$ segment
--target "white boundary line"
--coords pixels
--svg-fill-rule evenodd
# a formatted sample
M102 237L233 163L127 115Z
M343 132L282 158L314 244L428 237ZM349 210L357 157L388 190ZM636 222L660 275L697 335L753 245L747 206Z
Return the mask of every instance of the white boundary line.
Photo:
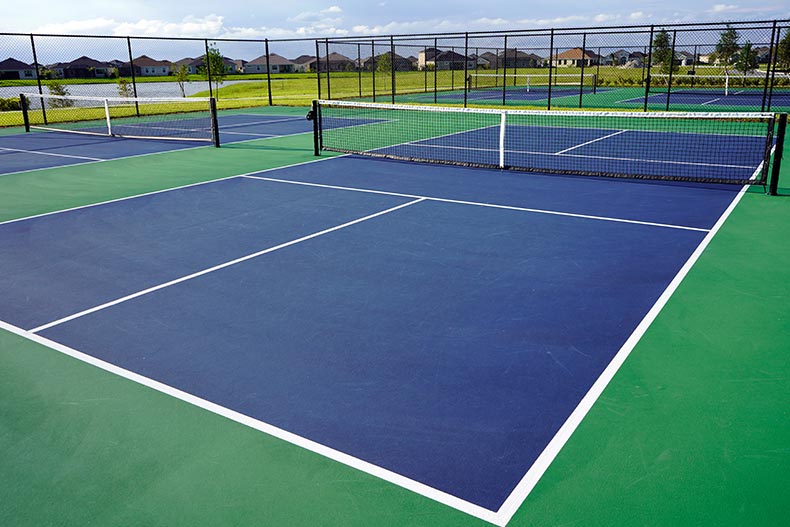
M52 170L67 167L71 167L97 163L112 162L112 161L165 154L192 150L202 148L216 148L212 145L201 144L196 146L181 148L174 148L157 152L153 152L113 158L103 159L98 159L95 161L88 161L81 163L75 163L67 165L61 165L50 167L35 168L5 173L0 173L0 177L2 177L45 170ZM257 138L245 140L233 141L222 144L227 145L232 145L241 144L254 141L273 139L280 137L290 137L300 135L313 134L309 131L290 134L277 135L270 137ZM68 146L63 147L68 149Z
M554 153L554 155L560 155L572 150L594 143L614 136L619 135L628 131L629 130L620 130L613 133L579 144Z
M693 231L704 232L709 232L709 229L694 227L626 219L549 210L469 201L393 192L370 189L323 184L257 176L253 174L241 176L248 179L254 179L272 182L331 189L367 193L392 196L430 201L474 206L508 210L528 212L577 218L597 220L640 225Z
M678 272L660 296L574 410L508 497L497 512L498 526L507 524L522 504L597 400L666 304L742 198L748 187L744 186Z
M169 188L103 201L39 214L2 221L0 221L0 226L7 224L73 211L128 200L135 199L156 194L168 192L197 186L210 184L236 178L240 178L256 174L292 167L334 159L340 157L346 157L350 154L345 154L329 157L323 157L302 162L239 174ZM140 154L142 156L151 154Z
M5 151L23 153L48 156L60 157L76 159L80 159L92 161L106 161L106 159L83 156L70 155L39 151L36 151L21 149L5 147L0 147L0 150ZM72 165L61 165L64 166L74 166Z
M82 311L29 330L33 334L75 319L85 316L165 288L193 279L249 260L339 230L343 229L424 201L421 197L408 202L332 227L249 254L197 272L177 278L114 300Z
M498 514L439 490L396 473L282 429L211 402L191 394L117 366L2 321L0 321L0 329L4 330L118 376L147 387L269 435L370 475L487 522L504 527L503 523L498 523Z

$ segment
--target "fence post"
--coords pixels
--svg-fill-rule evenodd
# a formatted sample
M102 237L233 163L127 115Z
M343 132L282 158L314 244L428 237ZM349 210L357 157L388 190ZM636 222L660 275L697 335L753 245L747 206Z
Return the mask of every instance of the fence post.
M375 74L377 67L377 62L375 54L375 37L371 41L371 70L372 74L373 96L373 102L376 102L376 83Z
M363 65L361 59L361 44L357 42L357 52L358 50L357 59L358 85L358 93L360 98L362 98L362 67Z
M464 63L464 108L468 107L467 106L468 96L468 84L470 83L470 79L468 73L468 51L469 35L467 31L465 34Z
M652 24L650 28L649 40L649 44L647 58L647 66L645 82L645 91L644 100L643 111L647 112L648 108L648 100L651 83L651 71L652 65L653 45L654 27Z
M779 39L776 34L777 22L775 19L772 26L771 41L769 48L769 54L767 64L761 107L761 111L766 111L766 103L767 101L770 78L771 68L772 62L775 60Z
M504 46L502 60L503 65L502 72L502 105L506 107L506 91L507 81L506 77L507 73L507 41L508 35L504 35Z
M551 29L550 38L549 68L548 85L547 110L551 110L552 81L553 66L554 44L554 29Z
M396 72L394 44L394 37L392 34L390 37L390 57L391 79L391 103L395 105L396 81L396 77L395 79Z
M670 100L673 78L675 56L676 38L677 30L673 30L673 36L671 52L669 72L667 89L666 106L666 111L669 111L670 105Z
M39 95L43 95L43 90L41 80L40 70L36 51L34 39L34 35L31 33L30 38L33 58L36 70L37 83L38 87ZM45 106L43 97L41 97L40 102L42 110L42 115L44 124L48 124L47 119Z
M329 47L329 43L327 38L325 41L326 67L327 96L327 99L330 100L332 99L331 94L330 68Z
M211 72L209 56L209 51L208 40L206 39L204 40L205 50L205 65L209 87L210 98L214 97L211 79Z
M269 43L268 39L265 39L266 69L267 67L267 84L268 100L269 106L273 105L272 89L271 78L270 55L269 47Z
M583 101L584 81L584 74L586 62L585 53L586 55L586 33L583 33L583 38L581 58L580 90L579 91L579 108L582 108ZM598 60L600 61L600 56Z
M130 69L130 73L132 81L133 92L135 99L138 97L136 86L136 74L135 76L133 57L131 45L131 39L127 35L127 48L129 59ZM136 114L139 118L140 115L139 108L139 102L135 100L135 104ZM119 74L120 77L120 71Z
M317 88L317 93L318 99L322 98L321 88L320 67L319 39L315 39L315 46L316 60L315 62L316 66Z
M437 57L438 53L438 40L436 37L434 40L434 83L434 104L436 104L438 100L438 83L437 85L438 79Z

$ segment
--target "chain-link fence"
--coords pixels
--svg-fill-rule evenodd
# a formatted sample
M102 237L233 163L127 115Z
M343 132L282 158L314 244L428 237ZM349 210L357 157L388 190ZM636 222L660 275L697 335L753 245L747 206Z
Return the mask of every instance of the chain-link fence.
M721 111L790 111L790 48L790 20L773 21L586 28L309 39L217 39L39 35L0 33L0 126L21 125L20 92L107 97L216 97L220 109L276 105L307 105L314 97L397 103L566 109Z
M790 33L790 20L774 21L557 29L429 35L403 35L322 39L317 44L323 77L320 83L320 96L334 99L351 98L389 102L475 106L516 106L539 109L571 109L714 111L790 111ZM346 80L356 74L355 86ZM368 51L373 60L363 58Z
M275 40L170 38L98 36L27 35L0 33L0 126L18 126L22 124L22 116L19 106L19 93L72 96L139 98L216 97L219 110L283 104L307 105L317 96L315 39L279 39ZM33 109L40 108L40 100L31 96L30 103ZM34 113L42 120L47 120L46 111Z

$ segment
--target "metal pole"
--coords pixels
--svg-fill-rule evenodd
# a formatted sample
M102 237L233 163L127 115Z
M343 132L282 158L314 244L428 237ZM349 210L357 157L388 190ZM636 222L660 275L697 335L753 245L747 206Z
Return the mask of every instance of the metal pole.
M769 185L768 194L773 196L777 195L779 175L781 170L781 165L788 116L785 112L779 115L776 143L776 146L774 151L774 155L771 178Z
M312 104L313 133L314 145L314 156L321 156L321 151L319 141L319 119L318 115L319 111L318 101L313 99Z
M127 37L127 46L129 58L130 70L132 81L133 92L135 99L137 99L136 78L135 72L131 45L131 41L130 37ZM138 117L140 116L139 105L137 100L135 100L135 104L136 114Z
M672 85L675 56L676 36L677 31L673 30L673 36L672 45L670 58L668 83L667 89L666 106L666 111L669 111L670 103L670 97Z
M502 75L503 84L502 85L502 105L505 106L506 104L506 89L507 81L506 77L507 73L507 62L506 64L507 56L507 40L508 36L506 34L504 37L504 45L502 61L503 62Z
M579 108L582 108L583 99L584 81L584 74L586 62L586 56L585 58L586 48L586 33L584 33L583 38L581 58L581 68L579 98Z
M434 104L436 104L438 99L438 93L437 95L438 87L438 75L437 66L438 44L438 39L435 38L434 41Z
M210 98L214 98L211 79L211 71L209 57L209 50L208 41L204 39L205 49L205 65L209 87Z
M649 45L647 57L647 65L645 83L645 93L644 98L643 111L647 112L648 108L648 100L651 82L651 75L653 48L653 43L654 27L652 24L650 28L649 41Z
M38 87L39 95L43 94L39 64L37 57L34 39L34 35L31 33L30 38L33 58L36 70L37 83ZM45 104L42 96L40 99L43 121L44 124L48 124L47 120Z
M376 100L376 83L375 74L377 66L377 62L375 54L375 40L371 40L371 68L372 74L373 96L373 102L377 101Z
M469 82L468 67L468 53L469 35L467 31L465 34L464 63L464 108L466 108L468 104L468 86Z
M269 43L268 39L265 39L266 69L267 67L267 82L268 100L269 106L273 105L272 91L271 76L270 55L269 48Z
M552 82L553 65L554 45L554 29L551 29L550 38L550 51L549 56L550 60L549 65L548 87L547 108L549 111L551 108Z
M327 99L330 100L332 99L331 94L330 68L329 47L329 43L327 38L325 41L326 65L326 71L327 93Z
M320 64L319 39L315 39L315 48L316 58L315 62L316 66L317 88L317 96L320 101L322 93L321 87Z
M210 97L209 103L210 107L211 121L211 129L212 137L215 147L220 148L220 136L218 123L217 118L217 114L216 99Z
M357 42L357 48L358 54L357 61L358 83L358 93L360 98L362 98L362 72L361 49L361 44Z
M761 111L765 111L768 94L768 90L770 78L771 66L773 59L773 55L776 54L779 38L775 35L777 27L777 23L775 20L772 25L771 42L769 49L768 61L766 67L766 72L761 107Z
M391 92L391 103L395 105L396 83L396 72L394 44L394 36L390 35L390 54Z

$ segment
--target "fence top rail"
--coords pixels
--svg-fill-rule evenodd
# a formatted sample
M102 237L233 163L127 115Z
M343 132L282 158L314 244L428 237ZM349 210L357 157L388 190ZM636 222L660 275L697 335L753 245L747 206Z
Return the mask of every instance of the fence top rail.
M411 39L420 38L463 38L467 35L474 36L497 36L527 34L537 36L541 34L550 35L600 34L613 33L621 34L630 33L648 33L652 28L671 29L682 31L701 31L711 28L731 26L741 30L756 29L767 29L776 24L790 24L790 18L786 19L765 20L654 24L552 28L544 28L455 32L423 33L380 35L357 35L345 37L315 37L270 39L264 38L254 39L195 37L181 37L157 36L66 34L38 33L0 32L0 37L5 36L85 38L152 40L236 42L285 42L308 41L331 42L354 42L359 39L380 41L395 38Z

